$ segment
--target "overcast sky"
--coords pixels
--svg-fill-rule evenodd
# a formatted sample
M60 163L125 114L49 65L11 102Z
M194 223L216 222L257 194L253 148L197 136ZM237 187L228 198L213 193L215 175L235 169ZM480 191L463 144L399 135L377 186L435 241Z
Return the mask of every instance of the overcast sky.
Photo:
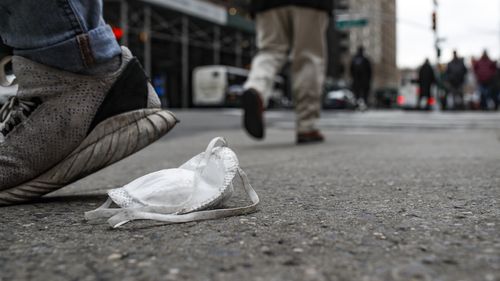
M442 45L442 61L449 61L452 51L455 47L461 55L467 57L480 55L483 49L487 49L491 57L497 59L500 53L499 47L500 43L500 0L438 0L438 27L440 36L446 38ZM433 9L433 0L397 0L397 16L398 20L397 29L398 52L397 59L398 67L414 67L420 65L427 56L435 61L434 39L431 27L431 16Z

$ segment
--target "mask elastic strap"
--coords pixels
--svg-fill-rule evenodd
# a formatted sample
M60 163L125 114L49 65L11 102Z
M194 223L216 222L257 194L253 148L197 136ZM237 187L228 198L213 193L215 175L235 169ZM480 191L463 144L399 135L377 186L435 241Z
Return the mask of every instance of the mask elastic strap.
M214 148L219 146L223 147L227 147L227 141L222 137L217 137L213 139L212 139L208 145L204 153L204 158L201 159L196 168L194 180L193 184L194 186L198 186L200 175L201 175L209 160L213 153L212 153ZM193 195L194 194L191 194L187 201L189 201Z
M125 210L122 208L108 208L113 203L112 199L108 197L105 203L96 209L91 211L85 212L85 220L93 220L103 218L109 218ZM178 205L170 206L148 206L133 208L133 210L144 212L153 212L158 213L169 214L177 212L180 208L184 206L182 203Z
M238 168L238 172L243 184L244 189L251 200L253 204L243 207L211 210L199 211L181 215L165 214L161 214L142 211L131 209L123 209L118 213L109 219L108 222L114 228L118 227L130 221L139 219L160 221L168 223L179 223L197 221L214 219L218 219L231 216L243 215L255 212L260 201L259 197L251 185L247 176L241 168Z
M227 147L227 141L222 137L217 137L213 139L212 139L210 143L208 145L206 149L204 154L204 158L199 163L197 168L197 172L200 172L205 167L209 160L212 155L212 152L214 148L219 146L223 147Z
M109 208L113 202L111 198L108 197L108 198L101 206L96 209L91 211L85 212L85 219L88 220L93 220L101 218L107 218L111 216L115 215L122 209L116 208Z

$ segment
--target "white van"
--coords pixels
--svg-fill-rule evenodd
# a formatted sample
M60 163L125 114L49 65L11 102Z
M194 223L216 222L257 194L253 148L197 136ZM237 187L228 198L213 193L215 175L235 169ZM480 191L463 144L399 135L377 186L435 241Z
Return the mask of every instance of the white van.
M194 69L192 81L193 85L193 105L198 106L240 106L241 100L241 96L243 92L243 85L247 79L249 71L245 69L235 67L218 65L211 65L209 66L201 66ZM275 79L275 86L269 103L271 106L282 105L284 98L284 91L285 85L283 77L277 76Z

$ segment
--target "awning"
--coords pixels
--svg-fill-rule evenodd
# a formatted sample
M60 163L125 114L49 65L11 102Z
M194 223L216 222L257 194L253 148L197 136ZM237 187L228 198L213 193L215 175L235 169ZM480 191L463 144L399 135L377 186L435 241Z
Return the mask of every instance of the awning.
M226 25L228 21L228 16L227 11L223 8L213 4L207 2L196 0L142 0L143 2L181 12L191 16L195 17L222 25Z

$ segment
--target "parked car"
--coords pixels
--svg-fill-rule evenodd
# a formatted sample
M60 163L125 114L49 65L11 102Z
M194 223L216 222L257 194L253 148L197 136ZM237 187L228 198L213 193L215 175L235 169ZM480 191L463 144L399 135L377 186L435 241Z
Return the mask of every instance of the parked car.
M413 109L417 108L419 89L417 77L417 72L412 72L410 73L406 73L401 79L401 81L396 102L398 107L404 109Z
M393 108L398 106L397 102L398 94L398 89L396 88L380 88L375 91L375 107L378 108Z
M323 101L323 108L328 109L345 109L352 110L356 109L357 105L354 93L346 87L339 86L334 86L325 93Z
M322 102L324 109L344 109L353 110L357 108L357 102L354 94L350 88L345 80L341 79L334 79L330 77L325 80L323 97Z
M429 97L430 101L427 100L427 98L423 98L421 101L420 108L418 104L420 92L420 88L418 84L418 79L411 77L402 77L401 84L398 93L397 100L397 104L399 108L411 110L424 109L426 104L429 102L430 106L433 107L436 105L436 87L431 88L431 97Z
M203 107L239 107L241 103L241 97L243 93L243 85L249 76L249 71L245 69L235 67L219 65L211 65L207 66L201 66L194 69L193 74L193 105ZM286 87L284 78L280 76L275 76L275 83L272 94L268 101L268 107L287 107L292 103L285 96Z

